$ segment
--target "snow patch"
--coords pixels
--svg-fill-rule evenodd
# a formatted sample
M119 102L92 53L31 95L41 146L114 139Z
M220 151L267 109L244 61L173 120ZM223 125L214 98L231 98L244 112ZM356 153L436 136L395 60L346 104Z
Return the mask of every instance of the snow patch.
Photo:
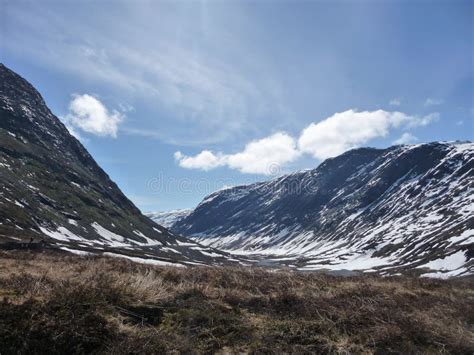
M459 251L454 254L448 256L444 258L437 259L429 262L418 267L422 268L424 267L428 268L441 271L452 271L458 269L463 266L466 262L466 258L464 252L465 251Z
M109 242L111 246L119 247L123 247L124 246L125 238L122 236L112 232L103 227L99 224L95 222L90 225L94 228L94 229L101 237Z
M127 256L125 255L108 252L106 252L102 254L106 256L107 256L123 258L136 262L144 264L147 264L161 266L186 267L184 265L176 263L159 260L153 259L148 259L136 257Z
M64 227L58 227L56 231L52 231L47 229L48 228L40 227L41 232L46 235L54 239L67 242L70 241L84 241L85 239L78 236L73 233L66 228Z

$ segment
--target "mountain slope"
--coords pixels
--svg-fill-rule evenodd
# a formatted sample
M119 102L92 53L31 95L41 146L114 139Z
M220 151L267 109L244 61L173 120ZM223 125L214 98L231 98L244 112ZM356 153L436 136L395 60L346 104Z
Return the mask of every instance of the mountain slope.
M174 224L178 221L188 216L192 211L192 209L179 209L175 210L162 212L149 212L145 213L146 216L154 221L158 224L168 228Z
M270 181L218 191L205 198L190 215L176 222L171 229L205 244L239 253L274 255L284 257L285 263L305 269L358 269L396 272L418 268L435 271L430 275L443 277L473 273L474 211L474 143L432 143L409 146L397 146L382 150L366 148L353 150L324 162L316 169L280 177Z
M3 247L15 247L17 242L29 242L30 246L41 240L52 247L68 250L111 253L129 257L146 258L156 262L205 263L222 261L225 255L203 247L174 234L145 217L123 194L117 186L99 166L79 142L71 136L65 126L50 111L39 93L25 80L0 63L0 241Z

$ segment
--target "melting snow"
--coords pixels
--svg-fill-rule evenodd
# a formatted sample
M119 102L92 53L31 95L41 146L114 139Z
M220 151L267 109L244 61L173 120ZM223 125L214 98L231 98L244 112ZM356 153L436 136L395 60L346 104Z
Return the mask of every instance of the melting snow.
M16 205L22 208L26 207L21 203L18 201L16 200L14 201L15 205Z
M464 273L469 271L468 269L463 267L458 269L446 272L426 273L420 276L423 277L437 278L444 279L448 279L448 278L462 275Z
M147 259L135 257L128 256L120 254L105 252L103 255L115 257L124 258L140 263L147 264L162 266L164 266L185 267L184 265L176 263L169 262L153 259Z
M78 236L73 233L66 228L64 227L60 227L55 231L51 231L43 227L40 227L40 230L45 234L54 239L64 241L72 241L70 240L79 241L84 241L85 239Z
M86 255L90 255L91 253L79 250L77 250L65 247L61 247L60 249L64 250L77 255L82 255L82 256Z
M367 270L377 266L382 266L387 265L392 263L392 260L385 258L376 257L372 257L366 253L361 255L355 255L352 259L348 260L333 264L318 264L312 265L310 264L302 268L303 270L314 269L347 270Z
M220 257L223 255L219 254L212 252L208 252L201 249L200 252L205 255L212 257Z
M154 240L146 236L141 232L137 230L134 230L133 233L142 238L146 240L146 244L151 246L152 245L162 245L162 243L160 241Z
M469 230L466 230L462 232L459 236L451 237L449 240L449 242L453 243L457 243L461 241L463 242L458 244L463 245L472 243L474 243L474 230L472 229Z
M420 268L425 267L436 270L445 271L450 271L455 270L461 267L465 264L466 260L465 256L464 251L459 251L456 253L448 256L444 258L437 259L429 262L423 265L419 266Z
M125 245L124 244L125 238L121 236L106 229L96 222L95 222L91 224L91 225L100 236L111 243L111 246L116 246L120 247Z

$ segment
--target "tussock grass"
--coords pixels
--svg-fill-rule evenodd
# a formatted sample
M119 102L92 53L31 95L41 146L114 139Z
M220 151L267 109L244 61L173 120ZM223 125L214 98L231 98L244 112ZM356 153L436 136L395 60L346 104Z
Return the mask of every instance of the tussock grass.
M401 277L382 278L371 275L343 278L316 273L278 272L256 268L178 268L143 265L121 259L21 252L0 252L0 354L60 354L85 353L132 354L193 353L312 354L472 354L474 350L474 280L468 279L447 281Z

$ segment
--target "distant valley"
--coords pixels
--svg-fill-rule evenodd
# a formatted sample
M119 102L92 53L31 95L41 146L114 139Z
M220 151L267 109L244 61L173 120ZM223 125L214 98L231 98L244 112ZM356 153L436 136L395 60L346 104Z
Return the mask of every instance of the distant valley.
M40 95L26 80L0 64L0 248L5 249L46 249L79 254L96 254L113 256L156 265L253 265L290 268L295 270L332 272L350 274L354 272L376 272L383 275L411 274L443 278L469 275L474 272L474 144L470 142L437 142L413 145L398 145L384 149L358 148L327 160L314 169L282 176L263 182L224 189L210 194L195 209L142 214L100 167L82 145L49 109Z
M171 227L180 220L186 217L194 211L191 209L177 209L179 210L174 210L162 212L149 212L144 214L157 223L167 228Z

